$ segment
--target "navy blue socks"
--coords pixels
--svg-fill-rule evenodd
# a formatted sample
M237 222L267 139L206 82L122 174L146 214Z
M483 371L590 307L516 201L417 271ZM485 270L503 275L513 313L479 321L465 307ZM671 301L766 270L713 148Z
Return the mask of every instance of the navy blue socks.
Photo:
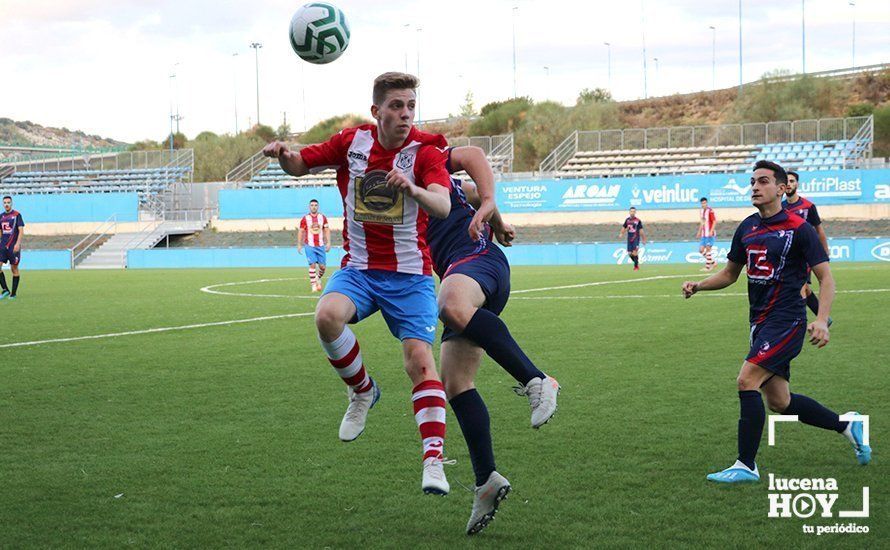
M491 473L496 469L491 440L489 414L484 402L475 388L464 392L450 399L450 405L456 416L467 444L476 481L476 486L481 486L487 481Z
M818 314L819 305L819 301L815 293L811 292L806 298L806 303L809 308L814 314Z
M816 401L806 396L792 393L789 405L783 413L789 415L797 415L800 421L806 424L841 433L846 429L848 423L839 420L838 414L825 407Z
M759 446L766 417L765 408L759 391L752 390L739 391L740 407L740 417L738 425L738 460L742 462L752 470L755 468L755 459Z
M515 379L524 386L534 378L544 378L546 375L535 367L513 338L504 322L496 315L490 311L479 308L461 334L483 348L488 355L511 375Z

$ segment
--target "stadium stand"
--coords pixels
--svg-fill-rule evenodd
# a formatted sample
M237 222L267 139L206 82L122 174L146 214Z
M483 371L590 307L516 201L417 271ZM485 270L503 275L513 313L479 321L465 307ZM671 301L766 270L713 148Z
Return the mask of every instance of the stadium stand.
M326 170L297 178L285 173L278 163L263 157L261 150L226 174L226 181L243 182L244 188L262 189L307 186L331 186L336 184L336 171ZM495 173L512 171L512 167L514 151L512 134L496 136L483 136L459 137L449 140L452 146L472 145L482 148L487 154ZM300 150L304 145L291 143L291 149ZM458 177L466 177L466 174L458 173Z
M540 164L541 171L559 177L573 177L577 178L643 176L671 174L697 174L737 172L747 170L756 160L767 159L777 161L789 168L801 170L822 170L858 167L871 156L873 140L873 117L856 118L720 126L611 130L573 133ZM798 136L816 138L805 141L794 139Z
M4 165L5 171L0 172L0 193L16 195L31 194L137 192L141 205L147 207L157 204L159 196L167 192L176 184L191 181L194 159L193 150L178 150L173 152L163 151L129 152L114 154L109 158L94 159L83 157L48 160L43 158Z

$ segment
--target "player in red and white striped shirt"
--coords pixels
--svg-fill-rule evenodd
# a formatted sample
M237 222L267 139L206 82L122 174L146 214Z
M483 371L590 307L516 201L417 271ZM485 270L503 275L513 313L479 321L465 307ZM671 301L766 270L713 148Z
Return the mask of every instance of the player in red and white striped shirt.
M312 292L321 291L321 280L326 270L326 252L330 251L330 230L327 217L318 212L319 204L316 199L312 199L309 204L310 212L301 219L298 229L298 241L297 246L298 252L302 254L304 243L306 247L307 260L309 264L309 275Z
M445 430L445 391L438 375L432 353L438 314L426 230L428 216L446 218L450 211L450 177L446 169L447 143L443 136L425 133L413 128L418 78L404 73L385 73L374 80L372 114L377 123L342 130L324 143L308 146L299 152L289 151L285 143L273 142L264 149L264 155L277 158L283 170L295 176L330 167L337 168L337 185L344 203L343 249L346 253L341 268L330 280L317 306L315 318L319 338L332 366L349 387L350 403L340 427L340 440L352 441L363 432L368 412L381 395L376 383L366 373L358 343L347 324L357 322L380 310L392 334L401 340L406 370L414 385L412 404L423 443L423 469L422 488L425 493L447 494L450 489L442 465Z
M700 239L700 246L699 250L705 259L705 266L702 271L710 271L715 267L716 261L713 255L712 249L715 242L717 220L713 209L709 207L707 198L701 198L700 224L698 232L698 236Z

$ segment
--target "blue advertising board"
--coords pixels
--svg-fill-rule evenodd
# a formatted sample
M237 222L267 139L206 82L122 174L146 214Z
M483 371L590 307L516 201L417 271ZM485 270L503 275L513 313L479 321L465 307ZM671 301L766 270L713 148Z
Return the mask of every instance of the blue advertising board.
M695 208L701 198L707 197L712 207L744 207L750 205L750 173L686 175L614 178L550 179L498 182L496 191L499 208L506 213L520 213L607 210L625 210L632 206L642 210ZM799 193L820 205L859 204L890 202L890 169L873 170L844 170L809 172L800 172Z
M128 268L202 268L225 267L306 267L306 257L298 254L295 247L266 247L262 248L187 248L136 250L128 251ZM624 243L607 243L519 244L504 250L512 265L602 265L631 263ZM839 262L890 261L890 238L829 239L831 261ZM704 264L704 259L698 251L698 241L682 242L651 242L640 248L641 261L645 264ZM716 241L714 248L718 262L725 263L730 241ZM332 267L339 266L343 250L334 247L327 255L327 264Z

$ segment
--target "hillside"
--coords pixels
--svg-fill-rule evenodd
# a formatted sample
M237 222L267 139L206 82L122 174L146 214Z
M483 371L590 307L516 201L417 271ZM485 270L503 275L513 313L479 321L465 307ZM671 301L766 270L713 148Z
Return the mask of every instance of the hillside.
M0 118L0 144L9 145L31 145L52 147L103 148L125 146L126 143L109 138L105 138L95 135L88 135L81 131L64 128L45 127L29 121L14 121L8 118Z

